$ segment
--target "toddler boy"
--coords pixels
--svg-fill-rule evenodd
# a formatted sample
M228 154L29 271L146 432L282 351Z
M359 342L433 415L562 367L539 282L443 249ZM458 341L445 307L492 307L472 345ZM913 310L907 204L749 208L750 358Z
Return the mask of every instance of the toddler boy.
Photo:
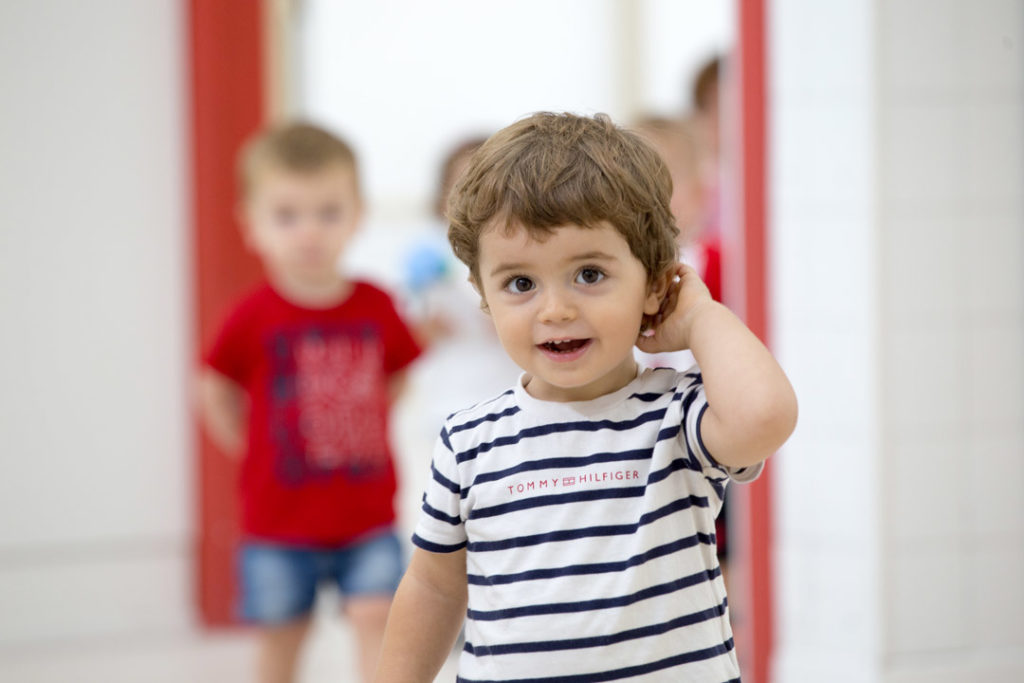
M202 416L211 436L225 452L243 452L240 487L243 539L239 560L242 617L260 626L259 678L263 682L291 681L319 583L330 582L339 586L355 634L361 677L367 681L375 666L390 600L402 572L401 548L393 531L396 478L387 436L389 408L405 368L421 351L386 293L365 282L350 280L340 273L338 261L360 223L361 205L355 156L347 144L324 130L305 124L289 124L263 132L249 143L240 158L245 242L262 260L267 282L237 304L206 357L200 380Z
M749 481L758 475L762 462L786 440L796 423L796 402L789 382L768 351L734 315L713 300L693 270L676 262L676 225L670 210L671 182L667 169L650 146L606 118L540 113L502 129L476 153L451 199L449 237L456 255L466 263L506 351L525 372L512 390L448 417L440 434L414 542L417 548L392 606L377 681L432 681L465 619L465 642L460 661L460 681L733 681L739 678L724 589L715 553L714 521L728 480ZM698 365L682 372L669 368L638 370L633 345L651 353L691 348Z

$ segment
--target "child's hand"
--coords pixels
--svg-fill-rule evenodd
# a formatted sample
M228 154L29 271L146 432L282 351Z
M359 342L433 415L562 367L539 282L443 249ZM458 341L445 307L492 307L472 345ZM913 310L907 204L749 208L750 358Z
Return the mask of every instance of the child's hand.
M668 276L669 284L658 312L653 316L644 316L645 331L638 337L637 346L642 352L655 353L683 350L690 348L690 327L696 310L706 304L713 303L709 290L692 267L678 262Z

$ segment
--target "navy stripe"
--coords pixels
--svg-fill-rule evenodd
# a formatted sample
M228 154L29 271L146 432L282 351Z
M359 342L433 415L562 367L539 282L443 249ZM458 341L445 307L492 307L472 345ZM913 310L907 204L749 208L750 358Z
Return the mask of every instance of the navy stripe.
M466 546L465 542L453 545L447 545L434 543L423 538L414 533L412 537L413 544L421 548L430 552L441 553L450 553L460 550Z
M521 510L557 505L598 500L643 497L646 486L616 488L576 491L569 493L538 496L487 507L475 508L469 512L468 519L476 519L497 516Z
M431 506L424 500L422 507L423 512L431 517L440 521L445 522L454 526L459 526L462 522L461 517L449 515L442 511L436 509Z
M524 472L548 469L556 469L579 468L595 464L628 461L640 461L650 459L653 452L653 448L646 448L615 452L603 452L584 457L565 457L549 458L526 462L506 469L482 473L477 476L469 487L461 490L461 497L465 498L472 486L498 480L510 476Z
M657 438L659 442L664 440L673 439L677 437L681 429L680 425L675 425L664 428L659 431Z
M515 679L515 683L603 683L609 681L626 679L694 662L707 660L727 654L734 649L734 642L731 638L721 644L699 650L683 653L650 663L603 672L598 672L564 676ZM458 676L455 683L504 683L500 681L469 679ZM740 683L740 679L736 678L724 683Z
M664 480L672 473L682 470L692 469L692 464L683 458L675 458L665 467L659 470L651 472L648 477L647 484L648 486Z
M505 417L513 415L521 411L518 405L514 405L498 413L491 413L479 418L451 427L449 431L452 434L469 429L473 428L485 422L495 422Z
M478 621L493 621L528 616L563 614L623 607L640 601L671 594L692 586L714 580L721 572L719 567L709 570L704 570L676 580L644 589L629 595L582 601L531 605L515 608L487 611L468 610L467 614L470 619Z
M705 403L698 414L696 421L695 420L696 437L699 447L703 453L708 458L712 465L721 468L722 467L714 458L703 442L701 431L701 426L703 418L710 404Z
M724 500L726 484L729 477L726 469L715 460L706 447L703 441L701 433L701 426L702 420L710 404L705 403L701 408L699 413L695 422L696 438L699 448L704 456L713 467L723 472L724 476L720 477L707 476L705 477L713 489L720 500ZM691 458L696 458L687 439L687 451Z
M514 435L501 437L489 442L484 442L475 447L456 454L456 463L461 463L474 459L479 455L496 447L514 444L524 439L564 432L578 431L587 432L594 432L606 429L617 431L627 431L648 422L659 421L665 416L666 408L661 408L640 415L633 419L622 421L605 420L593 421L581 421L547 424L524 429Z
M542 652L548 652L603 647L628 641L660 635L681 628L721 617L725 614L725 601L713 607L678 617L665 622L604 635L572 639L511 643L488 646L476 646L466 641L463 650L477 657Z
M686 468L698 472L703 472L704 466L696 456L688 441L684 439L684 446L687 457L686 461ZM663 429L659 432L658 441L672 439L676 439L682 429L681 425L675 425Z
M689 408L699 395L699 390L692 390L684 393L681 404L683 416L684 415L688 414Z
M686 436L682 441L693 470L699 472L703 472L705 468L705 462L699 458L691 445L690 433L686 431ZM697 423L697 436L698 442L700 442L699 425L699 420ZM707 408L709 404L705 403L701 410L701 416ZM720 498L724 495L724 488L718 494ZM706 452L701 442L699 448ZM695 399L698 395L695 393L690 395ZM684 413L684 422L685 418L687 413ZM685 408L688 412L689 407ZM684 429L685 432L685 425L683 425Z
M496 585L566 576L573 576L620 572L658 558L672 554L699 544L715 545L715 536L699 532L693 535L679 539L671 543L656 547L622 561L574 565L553 568L529 570L512 574L500 574L489 576L467 574L467 582L474 585Z
M449 451L453 451L449 438L447 430L443 427L439 435L441 440L444 445Z
M687 373L683 373L682 376L691 380L687 388L697 385L701 385L703 384L701 372L691 372Z
M724 482L728 480L719 480L714 478L708 477L707 480L711 486L717 496L720 500L724 500L726 485Z
M451 481L442 475L436 468L432 462L431 467L432 478L440 485L449 491L454 494L459 493L460 489L459 485Z
M464 415L477 413L484 409L491 404L499 402L504 398L514 394L514 389L508 389L500 394L489 399L484 400L461 409L454 411L446 417L446 423L450 423L459 417Z
M636 399L645 402L653 402L665 396L665 392L648 392L646 393L636 393L629 396L628 399Z
M694 506L708 508L710 503L706 497L692 495L674 501L660 508L642 515L636 524L631 524L595 526L569 530L554 531L547 533L516 537L502 540L469 543L468 550L472 552L489 552L589 537L599 537L619 535L630 535L637 532L640 527L651 523L678 511Z

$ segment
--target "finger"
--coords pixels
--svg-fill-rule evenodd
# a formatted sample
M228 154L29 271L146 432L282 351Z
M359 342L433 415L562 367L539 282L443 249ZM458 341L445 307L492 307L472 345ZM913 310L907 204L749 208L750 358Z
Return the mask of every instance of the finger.
M669 287L656 315L656 325L659 324L674 311L677 304L681 287L681 283L675 280Z

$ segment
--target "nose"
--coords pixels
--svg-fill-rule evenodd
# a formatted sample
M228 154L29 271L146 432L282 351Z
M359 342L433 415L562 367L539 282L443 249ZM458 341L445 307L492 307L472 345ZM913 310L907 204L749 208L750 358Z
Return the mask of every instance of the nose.
M304 246L309 247L318 243L320 239L320 229L316 222L312 220L306 219L301 221L297 227L297 235L300 242Z
M547 323L558 323L570 321L576 318L577 312L576 305L572 299L571 294L559 288L549 288L542 296L542 301L539 316L541 321Z

